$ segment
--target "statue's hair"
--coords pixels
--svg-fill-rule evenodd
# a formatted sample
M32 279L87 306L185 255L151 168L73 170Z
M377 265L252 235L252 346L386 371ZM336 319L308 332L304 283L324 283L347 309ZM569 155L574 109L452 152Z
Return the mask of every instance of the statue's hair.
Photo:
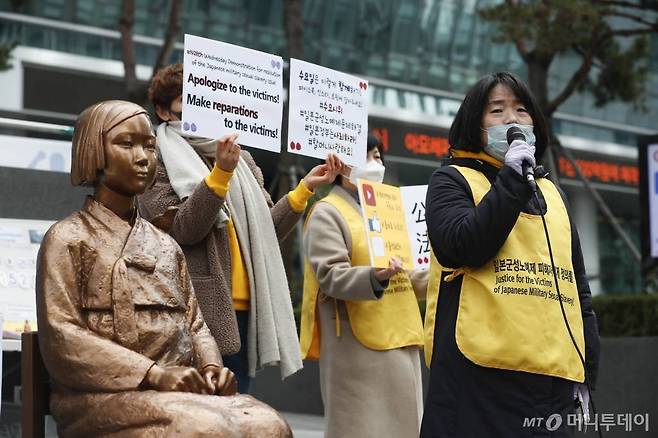
M108 100L99 102L85 109L78 117L76 122L72 144L72 150L71 181L74 186L81 185L94 185L105 166L105 158L104 143L105 135L121 123L140 114L148 115L147 111L135 103L119 100Z

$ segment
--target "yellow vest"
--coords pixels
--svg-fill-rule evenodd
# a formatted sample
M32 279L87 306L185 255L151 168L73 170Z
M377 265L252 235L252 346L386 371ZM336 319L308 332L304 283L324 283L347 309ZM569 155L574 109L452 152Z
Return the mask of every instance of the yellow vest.
M428 367L431 362L436 311L441 278L445 273L453 271L442 280L449 281L463 274L456 328L456 342L459 349L469 360L481 366L549 375L579 382L584 382L584 369L566 328L557 295L541 217L522 212L504 244L493 259L480 268L462 268L455 270L444 268L432 257L425 323L425 356ZM547 205L545 218L554 254L554 259L566 316L579 349L584 354L584 337L580 303L572 264L571 231L568 214L558 191L550 181L540 178L537 182ZM465 167L454 166L469 183L476 206L492 187L482 172Z
M417 301L409 278L405 271L391 278L380 300L374 301L344 301L352 330L356 339L365 347L375 350L388 350L413 345L423 346L423 328ZM319 285L314 271L305 257L304 270L304 290L301 317L300 342L303 359L318 359L320 355L320 327L316 311L319 292ZM318 202L325 202L335 207L346 221L350 230L352 245L350 258L352 266L366 266L370 264L370 260L363 220L359 212L340 196L332 193ZM336 317L337 336L340 335L339 317Z

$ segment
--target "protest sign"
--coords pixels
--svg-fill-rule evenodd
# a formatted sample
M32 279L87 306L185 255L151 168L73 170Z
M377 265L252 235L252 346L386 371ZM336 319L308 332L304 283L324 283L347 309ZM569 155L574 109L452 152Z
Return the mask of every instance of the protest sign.
M0 312L4 319L3 329L10 335L16 336L23 331L37 330L35 289L36 267L37 254L44 235L53 222L51 221L10 219L0 219Z
M282 96L283 88L282 83L283 61L281 57L221 42L186 34L185 38L182 107L182 132L187 135L211 138L217 138L230 133L239 133L238 143L274 152L280 152L281 146Z
M403 208L406 218L409 240L411 244L411 258L416 269L428 269L430 260L430 246L425 215L425 202L428 185L418 185L400 187L401 197L403 204Z
M360 167L365 166L367 151L367 133L368 125L367 94L368 82L357 77L296 59L290 59L290 103L288 137L289 152L323 159L331 152L337 154L345 164Z
M429 269L430 248L425 219L425 198L427 186L417 186L399 187L363 180L358 180L358 188L372 267L386 268L391 257L397 257L402 260L404 269Z

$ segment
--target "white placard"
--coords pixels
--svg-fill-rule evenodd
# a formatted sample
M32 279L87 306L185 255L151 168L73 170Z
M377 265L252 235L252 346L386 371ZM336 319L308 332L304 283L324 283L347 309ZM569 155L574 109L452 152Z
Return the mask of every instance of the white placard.
M2 372L3 366L3 356L4 356L0 351L0 375ZM3 323L3 316L0 312L0 327L2 327ZM5 379L0 379L0 394L2 394L2 380L4 380ZM3 341L0 336L0 343L3 343ZM0 404L0 414L1 412L1 402ZM4 345L2 345L3 349L2 351L4 351Z
M23 137L7 135L0 135L0 144L2 152L0 155L0 167L6 167L50 171L66 173L70 173L71 161L71 141L66 141Z
M281 57L258 51L221 42L186 34L185 38L182 107L182 131L187 134L210 138L217 138L230 133L239 133L238 143L274 152L280 152L281 146L282 95L283 91L282 79L283 61Z
M296 59L290 59L290 101L288 141L288 152L324 159L331 152L335 153L348 165L362 167L366 164L368 123L367 94L368 82L357 77Z
M29 330L36 330L36 307L35 294L36 260L41 241L45 233L54 222L52 221L9 219L1 218L0 223L0 312L4 319L3 328L7 336L17 338L22 331Z
M647 153L647 161L648 171L647 176L649 200L649 212L650 234L651 243L650 246L651 257L658 258L658 144L653 144L648 146Z
M409 239L411 243L412 259L416 269L429 269L430 255L430 246L425 215L425 203L428 185L418 185L416 186L406 186L400 188L402 201L405 214Z

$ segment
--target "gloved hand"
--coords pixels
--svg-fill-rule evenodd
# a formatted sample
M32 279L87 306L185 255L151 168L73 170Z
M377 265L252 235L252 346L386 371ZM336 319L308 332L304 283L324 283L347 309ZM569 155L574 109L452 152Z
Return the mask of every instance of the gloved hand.
M514 169L519 175L523 176L522 163L526 161L534 168L536 163L534 155L535 151L535 146L532 146L522 140L514 140L511 144L505 156L505 165L506 165Z

